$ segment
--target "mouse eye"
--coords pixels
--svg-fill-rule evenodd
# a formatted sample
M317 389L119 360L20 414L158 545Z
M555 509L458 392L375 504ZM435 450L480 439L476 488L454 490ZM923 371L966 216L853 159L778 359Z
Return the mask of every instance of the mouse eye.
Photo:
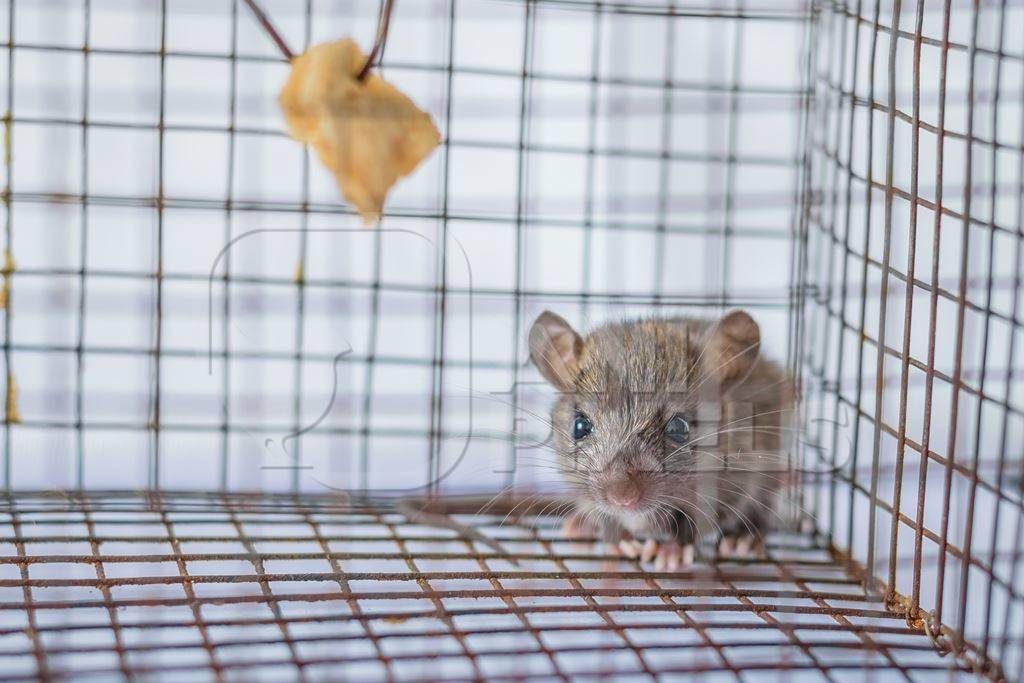
M582 414L577 414L572 426L572 438L575 440L579 440L586 437L592 432L593 426L589 418Z
M686 419L679 415L676 415L669 420L666 426L665 431L667 438L676 443L681 445L686 443L689 439L690 431L690 426Z

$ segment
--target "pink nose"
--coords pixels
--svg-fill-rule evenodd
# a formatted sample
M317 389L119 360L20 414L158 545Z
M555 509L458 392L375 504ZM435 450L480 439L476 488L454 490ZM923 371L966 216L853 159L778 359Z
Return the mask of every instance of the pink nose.
M640 499L641 495L640 487L634 482L630 480L624 480L608 486L607 497L611 504L627 509L635 508Z

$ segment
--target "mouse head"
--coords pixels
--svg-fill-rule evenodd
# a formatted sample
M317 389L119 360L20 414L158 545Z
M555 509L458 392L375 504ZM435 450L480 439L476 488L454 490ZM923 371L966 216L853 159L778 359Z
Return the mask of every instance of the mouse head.
M533 324L529 337L530 358L541 373L560 393L552 411L553 443L567 478L591 510L620 517L654 515L660 506L669 502L693 468L696 452L710 447L700 434L698 418L714 408L726 388L743 380L757 361L761 336L756 322L744 311L733 311L717 321L679 319L642 321L602 326L583 339L563 318L546 310Z

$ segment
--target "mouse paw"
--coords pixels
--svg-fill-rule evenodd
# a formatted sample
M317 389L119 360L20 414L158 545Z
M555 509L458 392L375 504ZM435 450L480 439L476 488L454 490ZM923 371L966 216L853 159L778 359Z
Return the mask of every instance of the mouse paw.
M638 559L643 562L649 562L655 558L659 550L659 544L653 539L648 539L644 541L633 539L624 539L619 542L617 547L620 554L630 559Z
M765 548L762 540L758 537L748 534L733 535L723 536L720 540L718 546L718 556L726 558L765 558Z
M655 570L660 571L675 571L681 568L686 568L693 564L694 558L694 548L693 544L682 545L675 541L670 541L662 544L657 550L655 557Z
M572 512L564 521L561 529L563 537L570 540L577 540L593 538L597 534L597 530L590 524L586 520L584 515L579 512Z
M694 562L695 549L692 544L683 545L675 541L669 541L661 543L653 539L647 539L643 541L632 539L622 539L615 548L620 555L630 559L635 559L645 563L654 562L654 568L658 571L673 571L690 566Z

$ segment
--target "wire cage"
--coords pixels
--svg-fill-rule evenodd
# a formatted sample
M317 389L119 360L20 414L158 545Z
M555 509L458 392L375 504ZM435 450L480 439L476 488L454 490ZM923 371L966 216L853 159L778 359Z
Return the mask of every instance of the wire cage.
M275 99L289 67L243 0L0 0L4 258L2 273L4 418L0 456L0 680L460 680L581 679L838 680L1023 679L1024 394L1021 273L1024 230L1024 6L1013 1L717 0L697 5L667 0L406 0L395 3L379 71L433 115L444 144L392 193L379 228L364 229L315 158L285 134ZM739 306L759 321L764 354L785 362L801 385L800 436L785 515L761 559L718 559L709 547L692 567L668 573L562 538L547 495L554 483L541 443L550 396L526 361L529 321L549 307L584 329L605 320L655 314L712 316ZM376 0L261 0L267 18L293 50L346 35L371 43L381 10ZM500 542L507 554L403 512L395 500L437 495L444 513Z

